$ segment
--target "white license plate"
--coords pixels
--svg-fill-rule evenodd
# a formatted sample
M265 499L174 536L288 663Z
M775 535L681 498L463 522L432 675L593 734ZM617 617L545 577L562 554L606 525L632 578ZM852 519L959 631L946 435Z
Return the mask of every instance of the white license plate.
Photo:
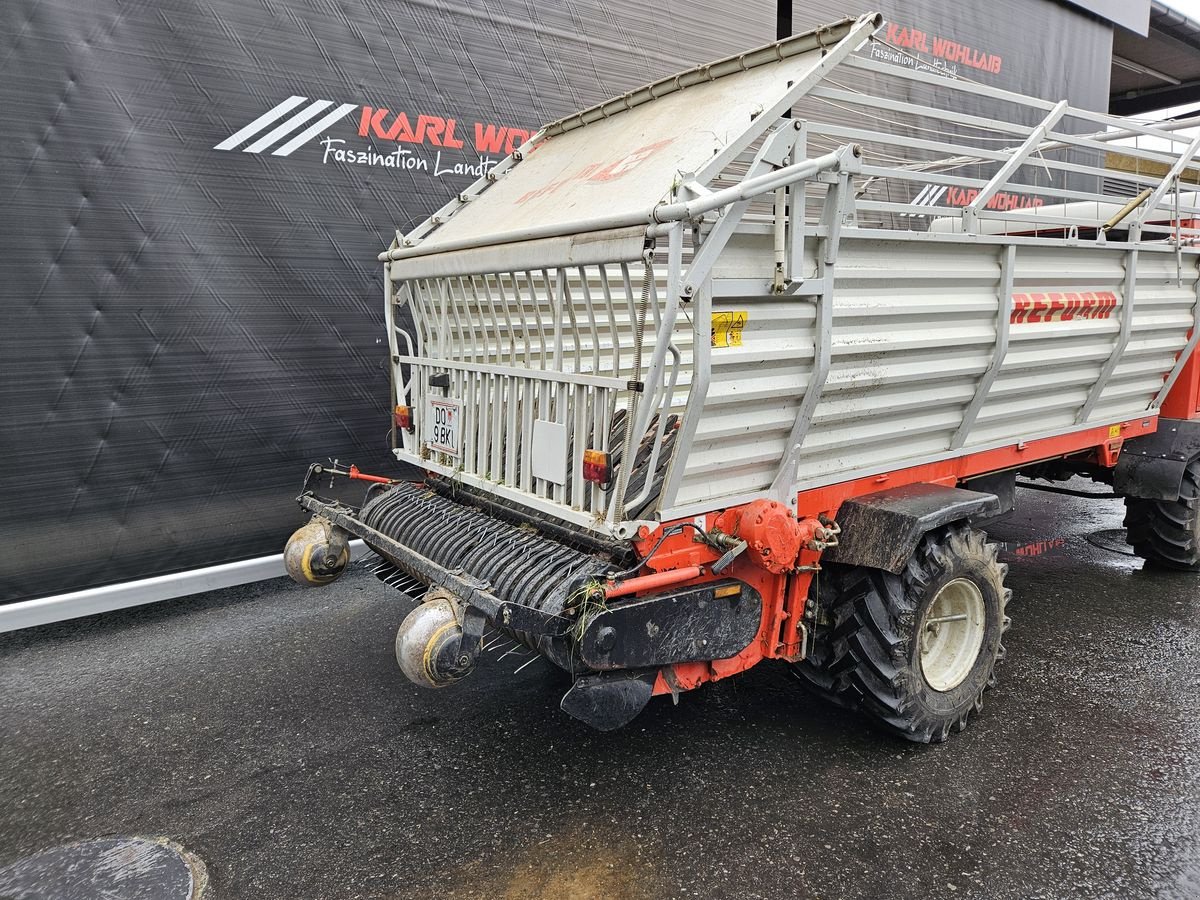
M429 404L429 429L427 443L429 449L461 458L463 406L462 401L450 399L430 399Z

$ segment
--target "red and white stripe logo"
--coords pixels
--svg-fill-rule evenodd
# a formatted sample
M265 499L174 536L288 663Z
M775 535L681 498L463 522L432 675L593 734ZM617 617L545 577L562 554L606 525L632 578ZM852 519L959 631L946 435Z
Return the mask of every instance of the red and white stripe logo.
M288 156L330 126L358 108L358 104L342 104L335 107L331 100L313 100L300 96L292 96L214 146L215 150L231 151L247 141L252 142L241 148L243 152L259 153L272 147L271 156Z
M947 190L946 186L940 186L933 184L927 184L922 189L910 202L910 205L919 206L936 206ZM900 213L900 217L915 217L924 216L925 214L913 212Z
M1118 305L1118 299L1114 293L1109 291L1093 292L1052 292L1014 293L1010 323L1015 324L1069 322L1077 319L1086 320L1098 320L1109 319Z

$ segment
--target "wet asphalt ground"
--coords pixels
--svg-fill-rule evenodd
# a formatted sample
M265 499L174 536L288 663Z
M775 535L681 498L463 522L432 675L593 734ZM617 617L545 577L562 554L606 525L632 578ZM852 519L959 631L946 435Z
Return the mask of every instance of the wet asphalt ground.
M0 637L0 866L52 845L104 835L166 836L205 860L213 898L553 897L1090 898L1200 898L1200 577L1144 570L1139 559L1090 544L1088 536L1120 527L1120 504L1022 492L1019 514L991 530L1012 567L1008 655L983 713L966 732L931 748L901 743L803 694L783 666L769 665L682 697L678 706L659 698L623 732L596 734L557 711L566 683L546 664L516 655L488 659L465 684L426 692L404 682L392 658L392 635L412 603L358 567L328 589L304 590L282 579Z

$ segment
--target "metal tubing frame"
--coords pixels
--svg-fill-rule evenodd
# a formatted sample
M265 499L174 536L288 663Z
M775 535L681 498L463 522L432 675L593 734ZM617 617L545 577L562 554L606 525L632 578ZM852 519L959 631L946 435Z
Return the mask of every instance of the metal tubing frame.
M1105 150L1110 142L1144 134L1178 142L1185 140L1168 134L1198 123L1200 117L1153 128L1092 111L1068 107L1063 111L1070 117L1121 130L1099 132L1083 135L1056 135L1032 148L1032 152L1044 153L1073 146L1090 146ZM954 80L876 61L863 57L850 57L845 61L848 67L925 84L935 88L954 90L1050 112L1059 104L968 81ZM979 148L960 146L961 155L942 159L915 162L913 166L926 167L938 165L967 165L980 160L1004 158L1018 149L1010 147L983 151ZM1186 168L1186 158L1192 155L1185 151L1182 156L1173 153L1121 146L1122 153L1135 158L1178 166L1181 172ZM980 126L1005 130L1007 123L975 116ZM918 107L927 115L943 119L949 110L931 107ZM1044 164L1052 168L1062 168L1068 164L1047 159ZM869 135L854 133L854 139L870 140ZM1159 181L1160 186L1170 181L1169 176Z
M1031 131L1026 139L1017 150L980 191L973 201L963 210L962 214L965 230L974 233L978 227L978 213L985 208L986 204L1023 164L1038 144L1040 144L1050 129L1064 114L1068 107L1067 100L1062 100L1057 103L1040 123Z
M991 361L981 377L971 401L964 413L959 427L951 440L950 449L957 450L965 446L971 428L974 424L1006 359L1009 345L1013 300L1012 295L1014 287L1016 244L1007 243L1002 246L1000 259L1001 273L999 285L996 330L996 343Z
M682 280L681 298L690 297L707 279L713 265L741 224L742 220L752 201L752 197L744 197L727 204L728 208L721 214L716 223L694 254L690 265ZM756 178L761 170L767 167L767 158L772 155L778 142L792 140L785 130L787 120L766 139L748 168L747 177Z
M469 372L522 378L540 381L564 383L614 389L627 387L627 381L617 377L596 375L547 369L530 369L485 363L469 362L464 363L455 360L417 356L400 355L396 358L398 362Z
M827 188L821 224L826 236L820 239L823 245L818 256L818 278L809 281L816 281L817 290L811 295L816 306L814 326L814 356L813 367L788 438L783 456L769 490L770 497L790 505L795 501L791 489L795 479L793 471L832 367L833 299L833 281L841 234L841 222L853 212L854 200L848 172L840 172L837 182ZM803 289L804 282L796 282L793 287L798 295Z
M660 507L666 507L676 496L686 468L686 449L692 445L707 398L711 380L711 339L707 327L711 320L712 304L711 277L700 283L692 293L693 317L693 370L689 393L689 402L678 431L675 450L668 464L660 496Z
M586 233L608 231L652 222L652 211L595 217L558 224L527 228L480 237L443 242L430 249L417 244L410 247L394 247L379 255L380 260L399 260L495 245L525 242L544 238Z
M803 281L804 249L807 231L805 211L805 183L801 182L794 185L789 189L787 263L785 276L789 285ZM797 121L795 125L797 132L792 143L791 158L807 157L808 135L807 122ZM862 163L859 159L859 167L861 172Z
M378 256L381 261L398 261L410 258L507 243L518 243L551 237L616 230L637 225L655 225L672 223L695 218L705 213L743 199L749 199L827 169L848 165L846 157L854 155L854 150L849 145L836 151L762 176L755 183L744 182L721 191L708 193L694 200L668 204L660 203L646 211L595 217L445 242L429 250L419 245L408 247L394 247Z
M815 305L814 340L814 363L789 436L784 455L769 491L772 498L790 505L796 500L791 494L791 485L795 480L793 470L824 388L831 368L833 319L832 314L832 291L826 287L812 298Z
M1197 134L1180 156L1176 160L1144 205L1142 214L1131 228L1131 240L1136 235L1140 237L1140 231L1157 207L1168 187L1173 181L1176 185L1176 204L1178 204L1178 178L1187 168L1188 164L1200 149L1200 134Z
M845 145L834 152L799 162L753 178L748 178L736 185L687 201L658 205L651 212L652 220L657 223L673 222L685 219L694 219L703 214L739 201L750 200L758 196L809 178L825 170L838 169L843 171L854 170L860 153L859 149L853 145Z
M650 456L646 463L646 475L642 490L632 500L624 499L625 510L639 507L647 501L654 484L654 477L661 454L667 419L678 380L681 358L679 351L672 343L668 348L674 360L668 382L663 393L661 402L652 404L660 415Z
M1101 370L1075 420L1076 424L1086 424L1124 353L1130 338L1135 307L1138 251L1136 246L1126 252L1125 265L1124 296L1122 300L1119 332L1112 351Z
M789 111L812 87L821 82L835 69L844 62L853 58L852 54L868 40L883 23L880 13L868 13L859 18L840 42L824 51L823 57L808 73L797 81L775 105L763 111L758 118L764 123L763 128L750 128L713 157L697 175L697 180L706 184L720 174L731 162L760 137L766 126L790 115Z
M680 303L682 271L683 233L682 222L676 221L668 232L667 288L648 373L643 380L643 384L653 386L655 397L660 389L666 357L673 333ZM632 452L629 459L623 459L621 466L631 466L636 455L637 443L647 430L653 411L654 403L645 403L638 406L636 419L627 423L627 434L633 434ZM611 525L624 520L627 505L625 496L617 496L620 490L619 486L609 506L606 518ZM657 308L658 298L652 281L651 303Z
M958 175L954 176L914 169L888 168L864 164L862 168L862 174L869 176L871 181L886 179L958 187L982 187L987 183L984 179ZM1099 203L1115 203L1119 199L1110 195L1098 194L1077 190L1068 190L1047 186L1038 186L1037 190L1040 195L1072 201L1089 201ZM1157 179L1151 179L1129 173L1122 173L1122 179L1135 183L1146 181L1157 183ZM860 187L859 196L863 196L863 191ZM1064 171L1074 171L1074 169L1064 169ZM951 210L954 214L960 210Z

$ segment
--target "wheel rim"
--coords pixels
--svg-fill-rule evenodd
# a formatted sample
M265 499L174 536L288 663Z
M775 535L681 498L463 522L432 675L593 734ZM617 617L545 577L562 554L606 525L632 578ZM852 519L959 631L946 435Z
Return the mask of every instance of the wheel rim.
M983 645L986 615L984 598L978 586L968 578L957 578L943 585L925 611L919 628L920 654L919 658L924 678L931 688L939 692L947 692L962 684L972 669Z

